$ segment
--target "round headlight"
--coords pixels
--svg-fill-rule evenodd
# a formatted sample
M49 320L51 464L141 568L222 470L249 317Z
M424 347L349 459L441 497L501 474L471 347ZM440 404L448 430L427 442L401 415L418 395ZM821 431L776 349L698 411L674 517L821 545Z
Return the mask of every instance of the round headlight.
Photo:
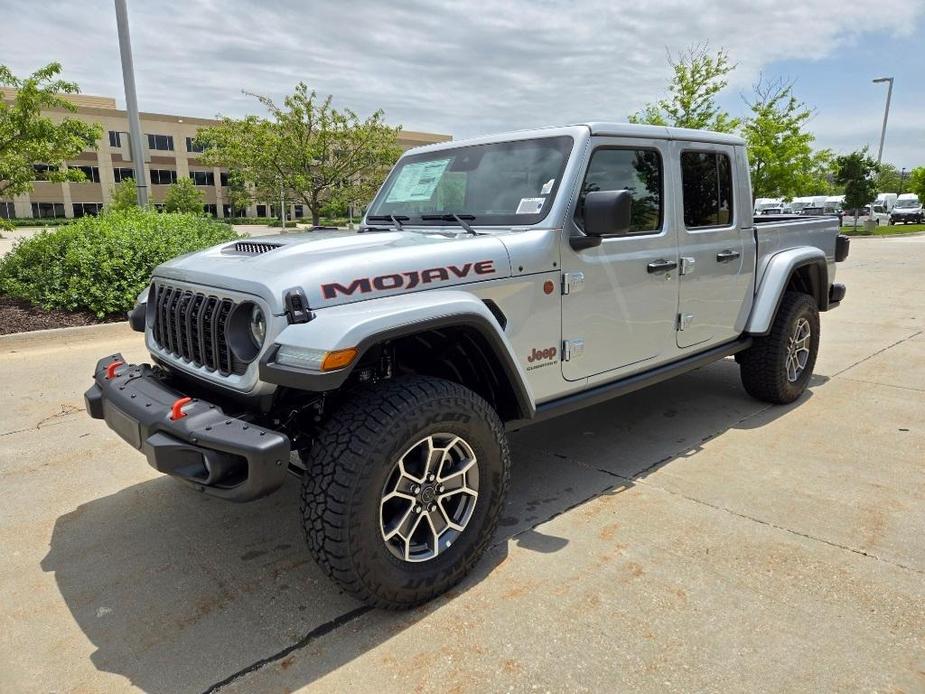
M257 357L265 341L267 333L267 320L265 314L258 305L252 302L246 301L237 305L231 313L226 324L226 338L230 348L238 360L245 363L250 363Z
M250 334L257 348L261 348L266 338L266 320L263 312L260 307L255 304L251 310L250 323Z

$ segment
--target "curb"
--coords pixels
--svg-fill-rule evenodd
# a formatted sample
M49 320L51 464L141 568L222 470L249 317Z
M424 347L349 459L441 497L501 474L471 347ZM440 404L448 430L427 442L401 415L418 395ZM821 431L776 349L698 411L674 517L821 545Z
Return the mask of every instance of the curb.
M46 347L51 346L62 348L97 340L127 338L134 334L141 338L140 334L132 331L126 320L119 322L33 331L0 335L0 352L13 352L39 346Z

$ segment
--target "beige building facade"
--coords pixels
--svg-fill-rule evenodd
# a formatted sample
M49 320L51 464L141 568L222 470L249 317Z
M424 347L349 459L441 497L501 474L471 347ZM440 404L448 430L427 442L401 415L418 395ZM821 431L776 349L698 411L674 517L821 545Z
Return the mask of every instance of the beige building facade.
M101 124L103 133L95 151L88 151L67 162L69 166L82 168L86 176L86 181L64 183L36 180L32 192L9 199L0 199L0 218L26 218L77 217L97 213L110 201L113 188L124 178L135 178L127 113L118 109L114 98L85 95L68 95L68 99L77 107L76 113L53 111L47 114L54 119L70 117ZM217 124L217 120L141 112L140 117L149 200L156 205L162 204L169 185L180 178L190 177L204 195L205 211L217 217L236 216L228 201L227 169L204 165L195 139L199 129ZM447 135L402 130L398 142L403 149L453 139ZM246 217L278 216L279 200L253 203L246 209ZM310 215L302 205L290 203L287 214L291 219ZM36 162L36 178L41 179L42 164ZM4 98L13 97L5 89Z

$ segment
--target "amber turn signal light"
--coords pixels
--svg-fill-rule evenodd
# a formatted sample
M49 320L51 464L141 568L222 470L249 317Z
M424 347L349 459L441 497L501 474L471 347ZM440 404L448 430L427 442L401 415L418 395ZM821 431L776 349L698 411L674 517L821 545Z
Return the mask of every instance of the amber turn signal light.
M358 351L356 347L328 352L325 356L321 368L322 371L329 371L342 368L350 364L356 356Z

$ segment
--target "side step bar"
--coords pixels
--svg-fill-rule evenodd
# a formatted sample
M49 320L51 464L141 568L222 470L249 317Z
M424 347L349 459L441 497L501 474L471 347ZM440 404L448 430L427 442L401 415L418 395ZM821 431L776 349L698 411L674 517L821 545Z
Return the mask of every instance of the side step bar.
M560 415L566 414L588 406L592 406L661 382L747 349L752 343L752 337L745 337L656 368L608 383L593 387L587 390L538 405L535 416L530 419L514 420L506 423L506 430L512 431L526 427Z

